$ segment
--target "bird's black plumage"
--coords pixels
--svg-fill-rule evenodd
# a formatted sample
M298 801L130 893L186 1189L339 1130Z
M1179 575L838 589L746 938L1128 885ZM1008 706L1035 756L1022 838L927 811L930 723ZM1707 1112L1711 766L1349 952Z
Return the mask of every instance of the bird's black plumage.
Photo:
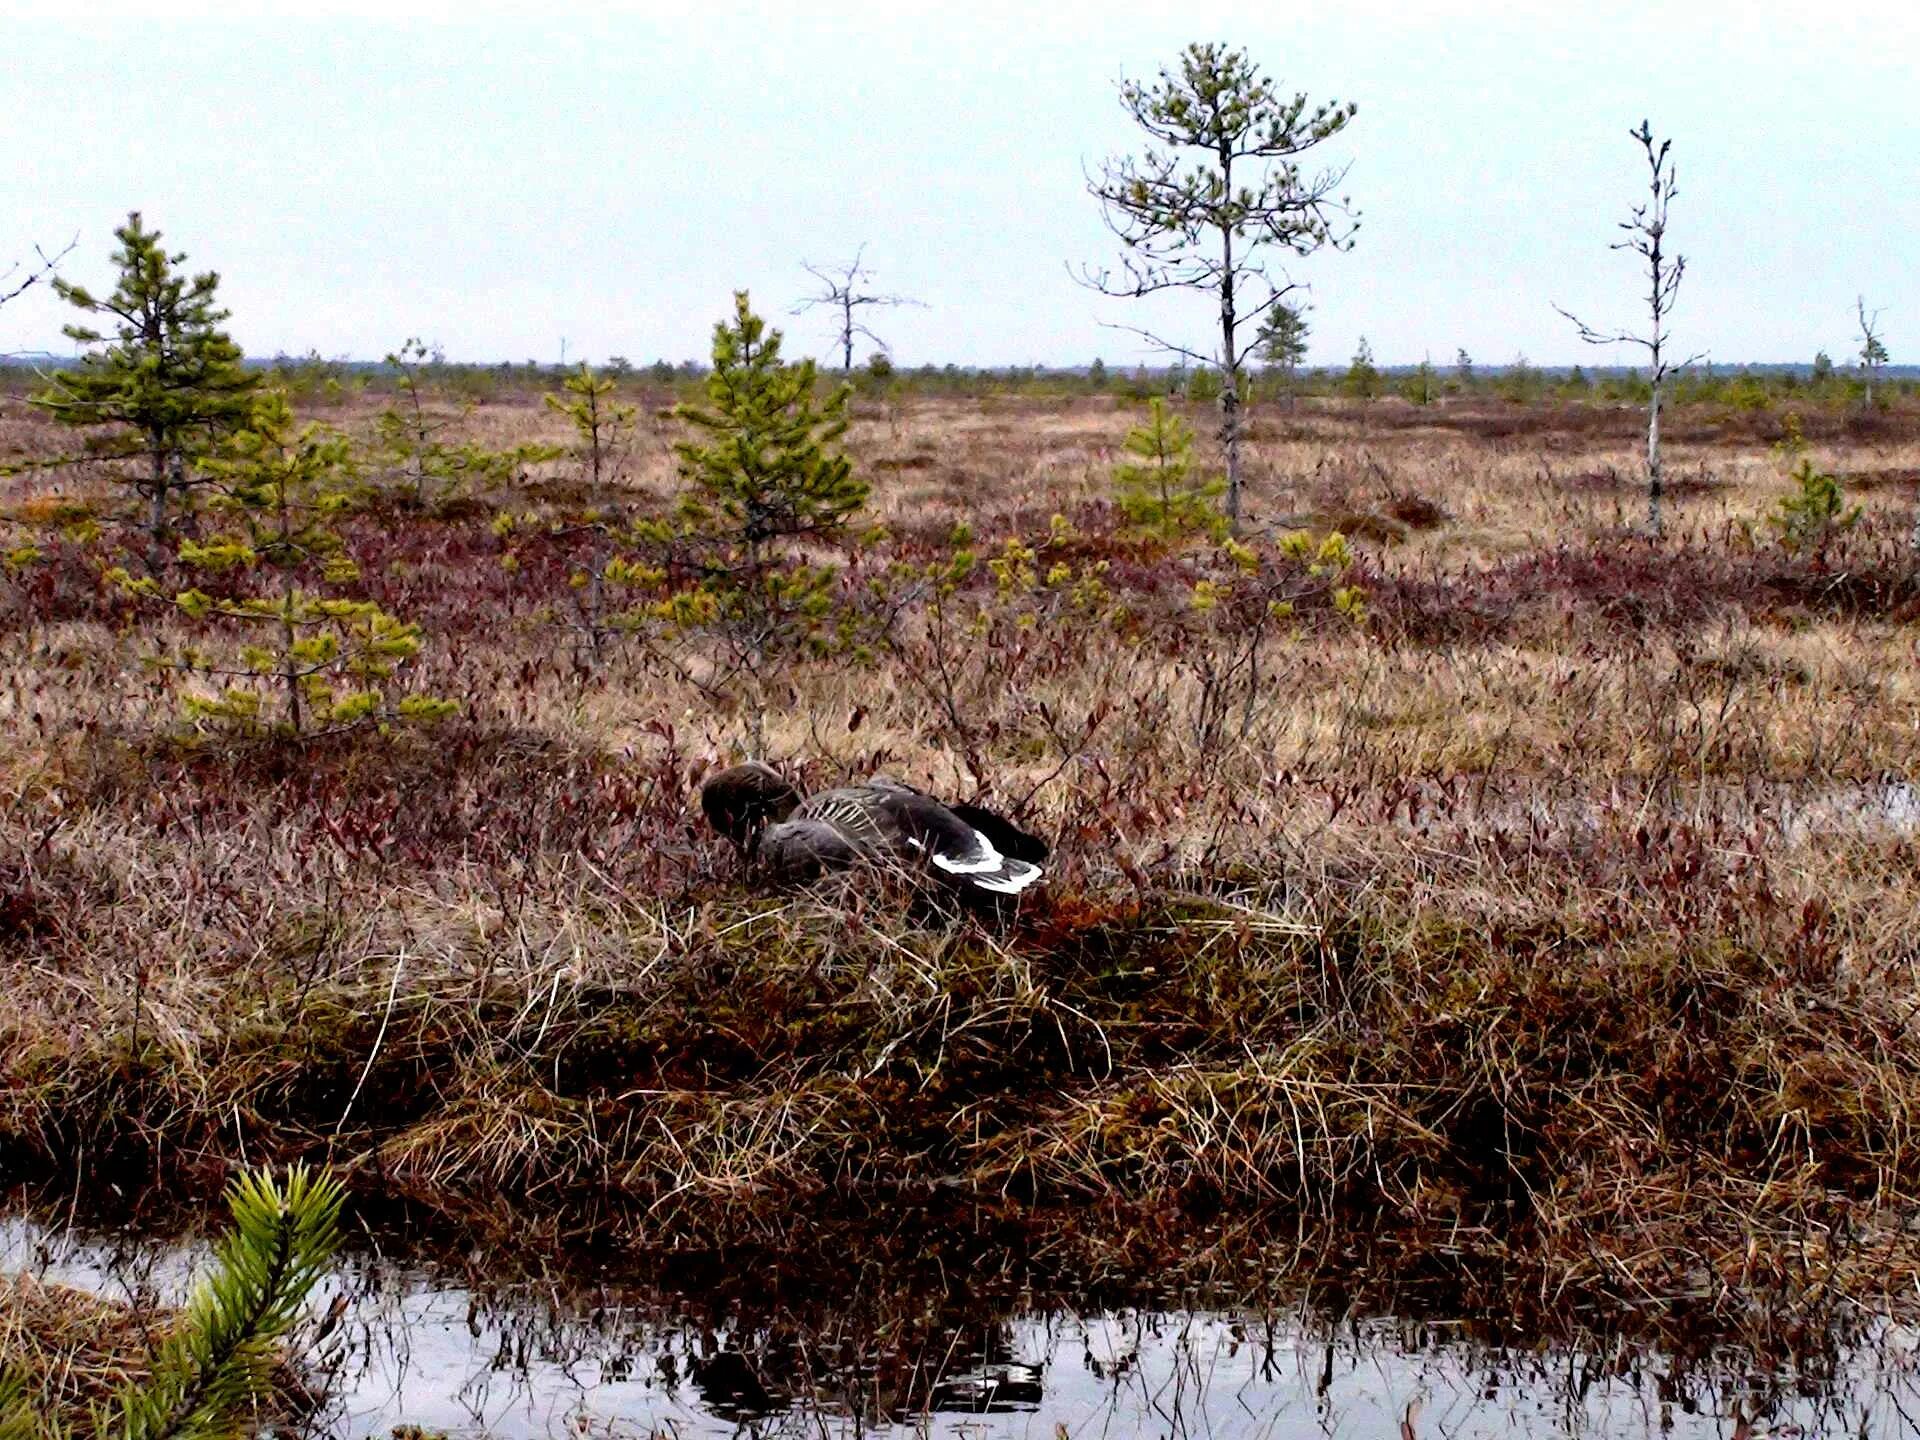
M755 855L766 874L779 881L796 881L863 863L910 870L967 893L991 896L1016 896L1043 878L1047 844L989 809L970 805L950 806L924 792L884 776L825 791L803 800L775 771L756 762L719 773L702 791L702 806L711 824Z

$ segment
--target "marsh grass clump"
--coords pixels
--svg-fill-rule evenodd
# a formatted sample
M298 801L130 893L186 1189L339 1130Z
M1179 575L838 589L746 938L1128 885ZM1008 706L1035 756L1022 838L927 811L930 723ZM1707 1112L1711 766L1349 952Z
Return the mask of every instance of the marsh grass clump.
M973 927L924 929L886 900L709 901L684 914L545 882L489 940L450 932L396 960L362 921L319 917L224 961L214 983L149 975L138 1049L120 996L54 1053L8 1043L10 1100L0 1134L10 1164L59 1167L83 1143L93 1174L184 1156L245 1142L249 1154L309 1154L316 1141L403 1193L455 1212L502 1197L562 1216L592 1196L650 1210L650 1232L721 1223L749 1231L807 1196L864 1204L938 1183L1046 1213L1089 1204L1117 1213L1383 1228L1408 1245L1445 1242L1586 1286L1772 1278L1810 1225L1825 1237L1819 1274L1911 1273L1919 1258L1867 1221L1920 1193L1907 1134L1920 1112L1920 1066L1905 1052L1897 997L1849 966L1841 918L1784 901L1757 846L1730 863L1683 830L1648 836L1607 828L1576 846L1451 837L1457 872L1423 881L1455 904L1445 920L1378 857L1367 874L1328 875L1306 896L1065 905L1001 937ZM1560 913L1521 915L1511 902L1554 876Z
M132 1307L19 1274L0 1280L0 1436L36 1438L49 1419L70 1427L80 1424L147 1372L151 1318L138 1314Z

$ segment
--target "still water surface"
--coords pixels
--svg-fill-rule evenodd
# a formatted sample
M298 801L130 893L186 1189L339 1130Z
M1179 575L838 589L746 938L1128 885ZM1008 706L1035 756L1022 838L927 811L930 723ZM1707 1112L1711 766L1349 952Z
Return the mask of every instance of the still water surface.
M646 1278L478 1283L440 1268L363 1250L347 1259L314 1302L317 1315L342 1305L326 1341L328 1397L313 1434L386 1437L404 1423L460 1437L954 1436L975 1440L1075 1437L1388 1437L1643 1436L1647 1437L1920 1436L1920 1337L1898 1326L1875 1324L1838 1357L1799 1372L1760 1374L1735 1359L1682 1362L1657 1350L1601 1339L1578 1349L1487 1344L1444 1322L1148 1307L1117 1310L1023 1303L964 1307L980 1320L943 1321L952 1297L917 1308L909 1295L861 1316L801 1312L789 1301L752 1322L717 1313L713 1295L666 1295ZM17 1219L0 1221L0 1266L123 1298L178 1299L205 1253L199 1245L80 1234Z

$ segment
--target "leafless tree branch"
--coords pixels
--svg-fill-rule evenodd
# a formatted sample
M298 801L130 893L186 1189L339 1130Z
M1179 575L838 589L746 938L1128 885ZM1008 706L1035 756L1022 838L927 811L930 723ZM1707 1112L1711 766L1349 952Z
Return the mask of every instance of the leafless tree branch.
M43 248L36 245L35 252L38 262L23 278L13 283L11 289L0 290L0 307L15 299L52 274L59 264L77 245L79 237L77 233L61 250L50 257ZM6 286L23 267L18 262L0 274L0 286Z

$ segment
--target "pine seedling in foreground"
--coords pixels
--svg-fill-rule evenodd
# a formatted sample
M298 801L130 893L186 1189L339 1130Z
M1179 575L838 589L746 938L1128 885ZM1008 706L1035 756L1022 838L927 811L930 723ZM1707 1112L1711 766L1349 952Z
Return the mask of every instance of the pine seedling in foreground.
M228 1192L232 1228L216 1249L216 1266L189 1298L182 1325L162 1344L151 1379L121 1395L117 1433L121 1440L183 1440L236 1434L249 1409L269 1395L280 1341L292 1330L311 1291L330 1267L339 1245L339 1217L344 1195L337 1182L296 1165L281 1182L260 1171L239 1179Z
M236 1179L227 1193L231 1228L215 1248L215 1266L195 1287L179 1319L159 1345L146 1379L126 1382L109 1405L95 1408L88 1433L114 1440L227 1440L256 1431L260 1409L273 1405L283 1343L297 1323L309 1296L331 1265L339 1247L339 1223L344 1194L337 1182L299 1165L279 1181L263 1170ZM0 1440L47 1440L67 1433L42 1396L38 1403L20 1373L0 1373Z

